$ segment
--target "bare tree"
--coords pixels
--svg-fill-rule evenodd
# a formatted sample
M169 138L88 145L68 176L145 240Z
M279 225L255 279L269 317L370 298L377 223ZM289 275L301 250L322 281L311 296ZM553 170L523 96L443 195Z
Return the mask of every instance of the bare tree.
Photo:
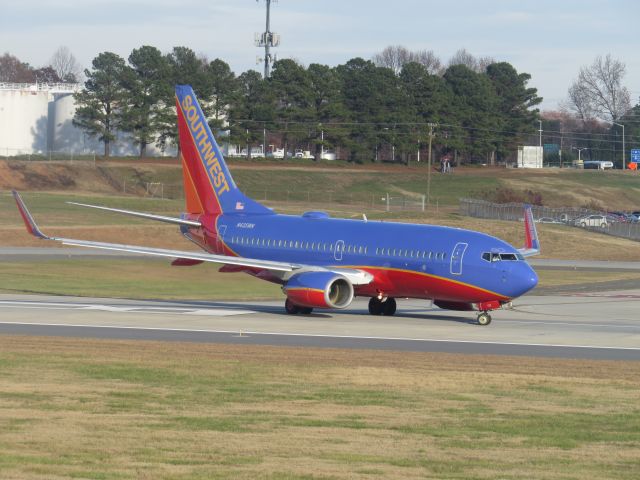
M493 57L486 56L477 58L465 49L464 48L458 50L451 58L448 63L448 66L459 65L463 65L478 73L485 73L487 66L497 62Z
M474 71L478 71L478 60L470 53L466 49L462 48L457 51L451 58L448 63L448 66L463 65Z
M573 114L581 120L583 124L592 119L595 118L595 113L591 102L584 88L583 88L576 79L568 89L568 99L561 104L562 110Z
M426 68L429 73L434 74L440 74L442 71L442 63L433 50L419 50L421 51L412 52L412 60L422 65Z
M578 77L569 88L568 97L565 108L575 113L584 121L595 118L612 122L621 118L631 107L629 90L621 84L626 72L626 65L622 62L612 58L609 53L606 57L598 56L591 66L581 68Z
M388 46L383 51L378 54L374 55L373 60L376 65L382 67L391 68L397 75L401 70L403 65L408 62L410 54L409 50L402 46L399 45L395 46Z
M50 60L50 65L57 74L60 79L65 82L76 83L79 79L81 69L74 56L66 46L61 46L55 51Z
M4 53L4 55L0 56L0 81L3 82L29 83L35 81L35 77L33 69L28 63L21 62L18 58L8 53Z
M484 73L489 65L496 63L496 61L493 57L487 56L483 56L485 57L480 57L477 62L477 71L480 73Z
M388 46L381 52L373 56L373 61L377 66L390 68L398 75L405 64L412 62L416 62L421 64L426 67L427 71L432 74L439 74L442 68L442 65L440 60L432 50L428 50L410 51L405 47L399 45L395 46Z

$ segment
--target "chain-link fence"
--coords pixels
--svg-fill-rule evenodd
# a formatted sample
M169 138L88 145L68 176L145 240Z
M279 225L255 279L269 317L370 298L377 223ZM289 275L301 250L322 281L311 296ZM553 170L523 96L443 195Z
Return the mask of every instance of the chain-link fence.
M629 218L604 212L582 208L568 207L555 208L533 205L532 210L535 221L543 223L555 223L589 230L624 238L640 241L640 223ZM474 199L460 199L460 214L478 218L495 219L513 221L523 221L523 204L516 203L500 204Z
M61 151L50 151L34 152L18 149L0 148L0 159L9 160L35 161L52 162L56 161L71 162L77 161L78 162L91 162L95 165L96 157L96 153L77 153Z
M260 189L243 189L243 193L257 201L266 202L307 203L320 206L326 204L336 204L348 206L358 206L381 211L425 211L427 207L425 195L408 196L404 195L398 195L386 192L378 194L330 191L324 192L302 191L283 188L278 190ZM184 197L183 186L179 184L163 184L155 183L145 185L145 193L150 196L172 199L179 199ZM142 186L136 183L134 179L123 180L123 192L134 193L134 189L139 191Z

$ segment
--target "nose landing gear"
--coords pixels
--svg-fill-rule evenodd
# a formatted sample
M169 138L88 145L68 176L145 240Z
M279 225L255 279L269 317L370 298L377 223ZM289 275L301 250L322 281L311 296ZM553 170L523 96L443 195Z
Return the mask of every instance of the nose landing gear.
M477 319L478 324L482 326L485 326L490 324L492 319L491 315L487 312L485 311L478 314Z

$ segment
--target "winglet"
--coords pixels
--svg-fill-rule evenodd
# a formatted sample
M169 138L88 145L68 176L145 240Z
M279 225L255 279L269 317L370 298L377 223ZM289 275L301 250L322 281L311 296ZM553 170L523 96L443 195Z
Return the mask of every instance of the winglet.
M28 232L34 236L43 239L52 239L41 232L27 208L24 202L18 192L14 190L11 191L13 195Z
M525 247L519 251L525 256L535 255L540 253L540 245L532 211L531 205L525 203L524 208L525 241Z

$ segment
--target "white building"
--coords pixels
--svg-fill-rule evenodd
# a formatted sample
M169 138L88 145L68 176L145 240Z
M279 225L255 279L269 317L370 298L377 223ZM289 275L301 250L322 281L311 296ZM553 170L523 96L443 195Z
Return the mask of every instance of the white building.
M53 152L74 154L93 153L100 155L104 152L104 145L96 138L90 137L82 130L74 126L72 122L76 109L73 94L81 88L81 84L30 84L0 83L0 157L30 154L46 154ZM116 141L111 143L111 154L117 156L134 155L138 154L138 149L127 135L120 133ZM148 145L147 150L149 155L154 156L163 154L153 145ZM170 149L166 154L175 155L175 149Z

